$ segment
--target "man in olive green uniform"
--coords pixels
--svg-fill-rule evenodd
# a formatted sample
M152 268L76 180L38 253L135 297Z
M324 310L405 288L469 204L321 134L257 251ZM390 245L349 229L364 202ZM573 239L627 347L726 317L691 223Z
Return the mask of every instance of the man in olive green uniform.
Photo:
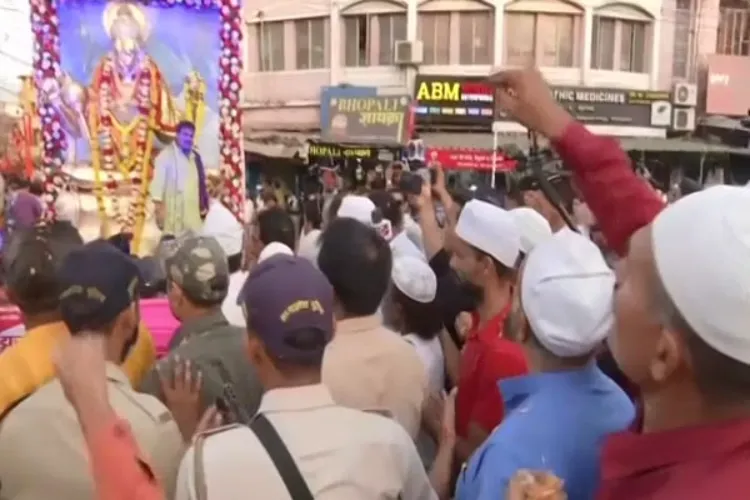
M99 241L91 243L71 252L62 263L58 274L62 292L59 298L61 316L71 335L93 334L106 336L106 373L110 403L115 412L130 425L138 447L149 461L149 465L171 498L184 445L181 434L168 409L154 397L134 391L120 366L135 342L139 320L139 314L136 294L138 289L138 269L131 259L107 243ZM59 381L55 379L35 392L8 413L0 428L0 496L5 500L31 500L40 499L73 500L94 499L95 493L86 446L75 411L66 398Z
M253 416L257 410L263 392L254 369L247 360L244 329L230 325L221 311L221 305L227 294L229 283L229 269L226 256L216 239L212 237L190 235L176 240L164 257L164 263L169 302L173 313L182 323L170 343L170 352L145 379L139 390L164 398L158 371L170 373L175 360L190 361L193 367L202 373L203 381L201 392L201 411L215 404L219 400L234 399L240 410L237 418Z

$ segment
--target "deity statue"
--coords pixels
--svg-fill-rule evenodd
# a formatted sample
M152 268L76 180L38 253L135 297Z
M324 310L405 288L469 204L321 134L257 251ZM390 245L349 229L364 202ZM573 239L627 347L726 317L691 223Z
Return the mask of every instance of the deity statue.
M197 72L191 72L185 76L181 99L173 97L166 79L154 59L147 53L146 46L151 28L142 7L135 3L109 2L104 9L102 20L106 32L112 41L112 49L101 58L94 68L88 88L83 87L64 74L59 79L40 83L42 92L61 117L67 143L65 164L69 174L82 185L81 194L91 188L98 216L89 213L87 220L95 218L99 220L98 236L106 237L121 230L133 233L133 250L138 251L142 234L148 240L158 240L158 232L148 202L153 163L160 147L175 137L177 124L181 121L196 123L198 132L205 113L205 82ZM84 212L92 205L88 200L82 200Z

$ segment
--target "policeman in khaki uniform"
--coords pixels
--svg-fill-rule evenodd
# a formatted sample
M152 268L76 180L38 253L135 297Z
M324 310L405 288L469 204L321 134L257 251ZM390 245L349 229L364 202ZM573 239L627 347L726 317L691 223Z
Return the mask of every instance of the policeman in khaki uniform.
M59 274L61 287L60 304L62 317L73 336L88 331L107 336L106 350L108 391L111 406L119 416L129 423L140 449L154 472L165 487L170 498L184 445L177 426L167 408L154 397L135 392L120 366L136 338L139 317L137 300L138 272L133 261L106 242L96 241L71 252L63 262ZM75 411L66 399L59 381L54 380L39 389L9 413L0 428L0 497L4 500L94 500L95 492L85 445Z
M260 402L262 388L254 369L247 359L244 347L246 339L244 329L229 324L221 309L222 304L228 293L229 281L229 268L227 258L218 241L212 237L190 235L173 241L173 249L165 247L163 259L168 286L171 309L181 323L171 340L169 356L159 361L158 368L168 372L175 359L189 361L202 374L201 397L201 412L206 410L224 396L224 388L227 383L232 384L237 401L246 415L254 415ZM139 387L139 391L154 395L164 402L164 396L156 366L145 378Z
M382 499L431 500L436 498L411 438L397 422L383 416L335 405L329 390L321 383L321 367L326 346L334 331L334 292L326 277L305 259L287 255L274 255L253 269L238 298L247 318L248 341L246 352L267 392L262 397L259 412L249 426L231 425L199 435L183 459L177 483L176 500L236 500L240 498L312 500L377 500ZM296 472L297 481L284 481L281 475ZM278 466L280 448L288 460L286 465ZM266 446L273 437L275 430L275 446ZM273 460L268 449L275 449Z

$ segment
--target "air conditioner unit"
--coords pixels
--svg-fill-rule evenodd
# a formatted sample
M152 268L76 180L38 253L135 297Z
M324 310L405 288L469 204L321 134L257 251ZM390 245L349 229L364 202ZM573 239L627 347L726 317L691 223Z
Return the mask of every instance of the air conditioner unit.
M683 82L674 83L672 94L672 103L681 106L697 106L697 86L694 84Z
M394 60L396 65L420 65L423 61L423 45L421 41L413 41L403 40L401 41L396 41L394 51L395 49Z
M672 129L676 131L691 131L695 130L695 108L677 108L673 110Z

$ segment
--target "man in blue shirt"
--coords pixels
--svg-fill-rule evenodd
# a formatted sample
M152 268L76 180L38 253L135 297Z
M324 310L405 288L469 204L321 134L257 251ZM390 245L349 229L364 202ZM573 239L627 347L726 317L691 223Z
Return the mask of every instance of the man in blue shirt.
M520 469L548 471L563 480L566 493L571 500L594 499L599 478L599 453L604 438L611 433L625 430L635 417L634 406L625 393L595 365L594 355L612 327L612 309L614 277L596 246L589 240L567 229L563 229L533 249L523 266L513 311L505 330L524 346L533 374L500 381L499 388L504 398L506 418L474 454L462 472L457 485L457 500L495 500L505 498L510 479Z

